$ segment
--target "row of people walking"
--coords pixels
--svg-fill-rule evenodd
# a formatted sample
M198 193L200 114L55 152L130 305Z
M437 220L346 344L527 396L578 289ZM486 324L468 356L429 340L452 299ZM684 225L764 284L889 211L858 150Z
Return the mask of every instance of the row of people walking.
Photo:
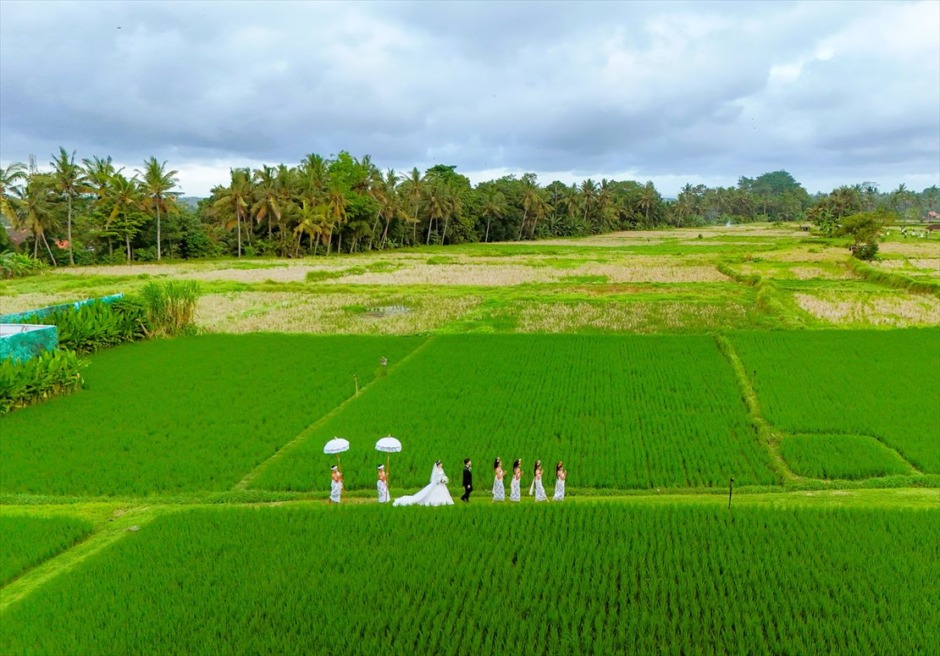
M430 484L416 494L396 500L395 505L453 505L452 500L446 486L449 481L444 473L442 461L437 460L432 471ZM529 488L529 494L537 502L548 501L543 481L543 469L541 461L537 460L534 465L532 481ZM506 473L503 468L501 458L497 457L494 462L494 482L492 490L492 498L494 502L506 501L504 481ZM522 495L522 459L515 459L512 468L509 502L520 502ZM329 501L333 503L341 503L344 486L343 473L336 464L331 469L331 485ZM383 464L377 467L377 493L379 503L390 503L388 475ZM555 466L556 481L552 501L562 501L565 497L565 484L567 473L561 460ZM467 502L473 489L472 480L471 462L468 457L464 462L463 483L464 493L460 500Z
M543 482L543 468L540 460L536 460L533 473L533 477L529 490L529 495L534 497L536 502L548 501ZM506 473L503 468L501 459L497 457L494 463L494 481L492 493L494 503L505 501L505 495L504 478ZM511 477L509 502L521 502L522 476L522 459L516 459L513 463ZM565 494L565 484L567 473L561 460L555 465L556 479L552 501L559 501L564 500Z

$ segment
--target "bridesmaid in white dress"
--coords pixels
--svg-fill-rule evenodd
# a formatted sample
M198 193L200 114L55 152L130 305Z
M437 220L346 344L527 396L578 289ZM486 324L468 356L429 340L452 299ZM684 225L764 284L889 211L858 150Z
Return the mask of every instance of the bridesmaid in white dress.
M521 459L516 459L513 464L510 497L510 501L517 502L521 502L521 481L522 473L521 464Z
M332 503L341 503L343 484L343 476L337 465L333 465L331 468L332 473L331 478L331 488L329 502Z
M562 501L565 497L565 482L567 474L562 461L559 461L556 466L556 484L552 501Z
M379 503L385 503L389 502L389 493L387 475L384 465L378 465L378 471L377 490Z
M501 502L505 500L505 491L503 481L504 475L504 471L501 464L501 459L497 457L494 463L494 471L495 475L493 489L493 502Z
M535 502L547 501L547 496L542 481L542 475L543 471L541 461L537 460L535 465L533 485L530 488L530 494L532 494L534 489Z

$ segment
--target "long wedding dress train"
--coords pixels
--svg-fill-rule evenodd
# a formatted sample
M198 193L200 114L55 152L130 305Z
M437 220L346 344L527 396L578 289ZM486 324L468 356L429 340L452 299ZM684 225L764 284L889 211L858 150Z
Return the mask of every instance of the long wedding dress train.
M447 480L442 467L435 465L432 471L431 477L429 485L413 495L400 497L393 502L393 506L402 506L417 505L430 506L453 505L454 503L450 494L446 486Z

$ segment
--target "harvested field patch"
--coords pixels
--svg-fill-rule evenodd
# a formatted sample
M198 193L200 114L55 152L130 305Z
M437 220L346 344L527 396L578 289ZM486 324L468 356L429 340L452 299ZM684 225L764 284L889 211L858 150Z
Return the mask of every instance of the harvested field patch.
M661 331L686 332L705 331L720 328L751 326L756 319L752 314L752 309L743 303L722 302L712 303L696 303L673 301L662 301L652 302L632 301L619 303L557 302L553 303L517 302L512 312L519 318L515 332L562 333L584 331L651 333Z
M480 298L473 296L439 298L415 295L330 293L233 292L221 294L209 294L200 298L197 315L197 325L211 332L227 333L276 332L327 334L375 334L400 335L424 333L436 329L461 317L479 304ZM381 306L405 306L409 312L377 317L367 309Z
M797 293L793 296L800 308L816 317L832 324L851 326L884 326L903 327L927 325L934 325L940 323L940 301L937 297L907 293L899 289L890 293L881 294L861 292L828 291L820 291L812 293Z

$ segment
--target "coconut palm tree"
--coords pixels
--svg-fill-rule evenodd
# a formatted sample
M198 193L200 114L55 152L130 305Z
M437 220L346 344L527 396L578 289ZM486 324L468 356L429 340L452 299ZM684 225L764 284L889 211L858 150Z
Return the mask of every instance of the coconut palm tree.
M654 186L652 181L648 181L642 189L636 201L637 209L644 212L644 226L648 228L650 225L649 219L650 211L656 204L659 200L659 195Z
M428 231L426 241L426 245L430 245L430 238L435 219L440 227L440 224L448 215L450 203L450 191L445 183L439 179L434 179L427 190L425 204L429 219ZM444 238L442 235L441 240L441 244L443 244Z
M339 183L333 183L329 190L326 203L327 209L326 215L327 221L326 225L328 232L327 244L328 248L327 255L329 255L331 248L333 231L338 226L342 226L347 217L346 210L348 202ZM341 246L341 234L340 236L340 246L338 246L338 251Z
M530 213L535 203L538 196L538 187L537 180L534 174L525 173L520 181L523 191L522 199L523 211L523 215L517 240L521 240Z
M154 156L144 162L144 169L136 171L141 177L140 189L145 199L145 205L155 211L157 234L157 261L161 259L162 254L161 247L162 240L161 229L161 212L168 214L170 210L175 207L175 196L169 193L178 183L177 175L178 171L174 170L166 171L166 162L160 163Z
M489 187L484 191L483 204L481 210L481 215L486 217L485 242L487 244L491 225L492 218L502 218L505 214L508 208L507 202L503 193L494 187Z
M60 147L58 156L53 156L51 163L54 170L52 174L56 191L65 196L67 203L67 235L70 266L74 264L72 229L73 199L87 191L84 172L80 166L75 163L75 150L70 156L64 148Z
M327 221L325 205L313 206L306 200L304 200L299 210L299 220L293 231L297 239L295 254L299 256L302 237L307 234L309 241L309 248L312 248L315 256L319 241L323 234Z
M530 209L533 220L530 232L530 238L534 239L537 226L540 220L544 219L552 212L553 208L544 198L541 190L537 190L530 204Z
M131 241L145 220L143 210L145 201L139 181L136 177L127 178L122 174L118 173L113 176L108 199L112 208L108 220L108 226L114 226L124 237L125 241L127 264L131 264L132 258Z
M267 218L267 234L269 241L272 237L272 217L280 221L282 212L277 185L277 174L275 168L264 164L261 169L255 171L253 175L255 186L255 201L251 208L255 223L260 223Z
M416 236L417 226L419 222L419 210L425 191L424 180L416 167L405 177L401 187L401 196L405 202L409 203L411 208L408 221L412 223L413 231L412 244L416 243Z
M580 194L581 206L583 211L583 215L582 219L585 226L591 225L588 218L590 213L597 201L598 185L592 179L588 178L581 183L580 190Z
M15 190L18 196L13 204L15 211L13 224L15 228L27 230L33 235L33 257L38 259L39 243L44 244L52 265L57 267L57 263L46 238L46 232L55 227L55 220L52 206L55 193L56 182L50 174L38 173L34 172L27 176L25 186Z
M380 175L376 178L372 193L379 206L377 217L383 219L384 227L379 247L384 250L391 222L402 213L397 185L399 177L393 169L388 169L384 177ZM370 240L370 250L372 245Z
M237 256L242 257L242 226L251 205L252 193L251 174L248 168L230 169L230 182L229 187L213 190L214 194L218 193L218 198L213 204L213 210L221 215L225 224L229 225L233 218L237 232Z
M12 222L16 221L15 205L18 198L22 191L20 182L27 180L25 164L18 162L14 162L5 167L0 167L0 216L5 217Z

